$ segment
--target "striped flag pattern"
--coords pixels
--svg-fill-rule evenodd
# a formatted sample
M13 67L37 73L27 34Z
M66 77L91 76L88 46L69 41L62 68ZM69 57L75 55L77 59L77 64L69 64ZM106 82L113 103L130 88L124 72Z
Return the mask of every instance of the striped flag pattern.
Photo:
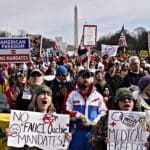
M54 49L57 50L59 49L58 46L57 42L55 40L54 43Z
M83 45L83 34L82 36L78 50L78 55L80 59L80 63L84 68L88 68L88 48L84 46Z
M121 33L119 40L119 46L122 47L127 47L127 44L126 39L124 33Z

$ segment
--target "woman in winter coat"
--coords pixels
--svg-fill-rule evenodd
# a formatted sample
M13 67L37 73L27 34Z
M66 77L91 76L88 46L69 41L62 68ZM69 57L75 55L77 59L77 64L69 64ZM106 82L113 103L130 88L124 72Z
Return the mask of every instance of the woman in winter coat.
M95 127L94 126L93 131L90 137L89 142L91 145L93 150L107 150L107 143L109 143L108 134L107 136L108 128L108 114L103 116L102 116ZM135 111L140 111L140 106L138 102L133 98L132 93L128 88L121 88L117 90L115 98L114 105L111 109L115 110L128 111L128 112Z
M41 85L39 86L35 89L32 99L32 100L28 108L29 112L30 111L45 113L55 113L55 109L52 102L52 92L50 88L47 86L45 85ZM41 150L40 148L34 147L30 147L26 145L23 148L9 147L9 150ZM66 133L66 138L69 142L70 141L72 137L71 133ZM12 134L11 130L7 128L6 130L6 134L7 136L11 136Z

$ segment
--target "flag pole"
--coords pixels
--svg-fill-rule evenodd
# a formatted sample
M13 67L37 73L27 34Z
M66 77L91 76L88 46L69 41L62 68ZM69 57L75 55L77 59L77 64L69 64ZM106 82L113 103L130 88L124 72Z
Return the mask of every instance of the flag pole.
M90 56L90 50L89 52L90 48L88 47L87 46L88 51L87 52L88 57L87 66L88 71L89 69L90 59L89 54Z

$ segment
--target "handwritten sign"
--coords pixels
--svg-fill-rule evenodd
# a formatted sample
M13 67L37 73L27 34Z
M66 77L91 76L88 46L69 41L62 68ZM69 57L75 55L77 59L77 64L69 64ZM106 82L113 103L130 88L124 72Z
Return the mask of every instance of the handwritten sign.
M145 144L147 140L148 133L146 130L146 113L144 112L134 112L116 111L109 111L109 115L108 130L108 136L110 140L110 142L107 146L107 150L146 150Z
M83 46L96 46L97 31L97 26L95 25L84 25L83 28Z
M107 54L109 57L116 56L118 47L120 46L116 45L108 45L102 44L101 46L102 50L101 51L101 55L103 56Z
M12 110L11 112L9 128L10 128L13 134L8 139L8 146L18 147L22 147L25 145L27 145L31 147L34 146L40 148L44 150L50 150L67 149L69 143L65 137L65 133L69 132L69 115L59 114L59 115L55 113L51 114L48 114L36 112L22 111Z

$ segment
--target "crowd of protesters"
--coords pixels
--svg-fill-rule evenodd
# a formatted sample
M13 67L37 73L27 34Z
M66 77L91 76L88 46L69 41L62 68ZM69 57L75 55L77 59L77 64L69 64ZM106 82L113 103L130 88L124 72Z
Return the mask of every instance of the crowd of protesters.
M97 138L99 132L106 132L107 130L106 124L108 115L107 110L114 109L114 105L117 106L117 110L124 110L127 108L120 108L123 102L129 104L127 111L134 111L134 107L135 103L139 103L138 111L145 111L150 118L150 63L149 59L136 56L130 56L125 59L117 59L117 57L108 57L108 55L100 56L99 55L93 56L89 59L89 67L85 69L80 63L79 58L75 56L70 57L64 53L61 57L51 57L47 65L32 61L28 63L12 64L2 63L0 67L0 112L9 113L11 109L24 110L30 110L33 103L33 95L35 94L39 95L37 88L45 84L46 93L51 93L52 102L57 113L62 113L69 114L71 118L70 121L70 131L72 134L72 139L69 148L71 150L83 150L100 149L97 144L103 143L103 150L106 150L106 143L108 143L107 134L105 133L101 139ZM119 95L123 90L128 93L124 95ZM102 129L102 131L98 131L99 125ZM133 102L133 106L129 105ZM147 142L150 142L150 137ZM149 143L146 144L149 148ZM102 127L104 123L105 127Z

